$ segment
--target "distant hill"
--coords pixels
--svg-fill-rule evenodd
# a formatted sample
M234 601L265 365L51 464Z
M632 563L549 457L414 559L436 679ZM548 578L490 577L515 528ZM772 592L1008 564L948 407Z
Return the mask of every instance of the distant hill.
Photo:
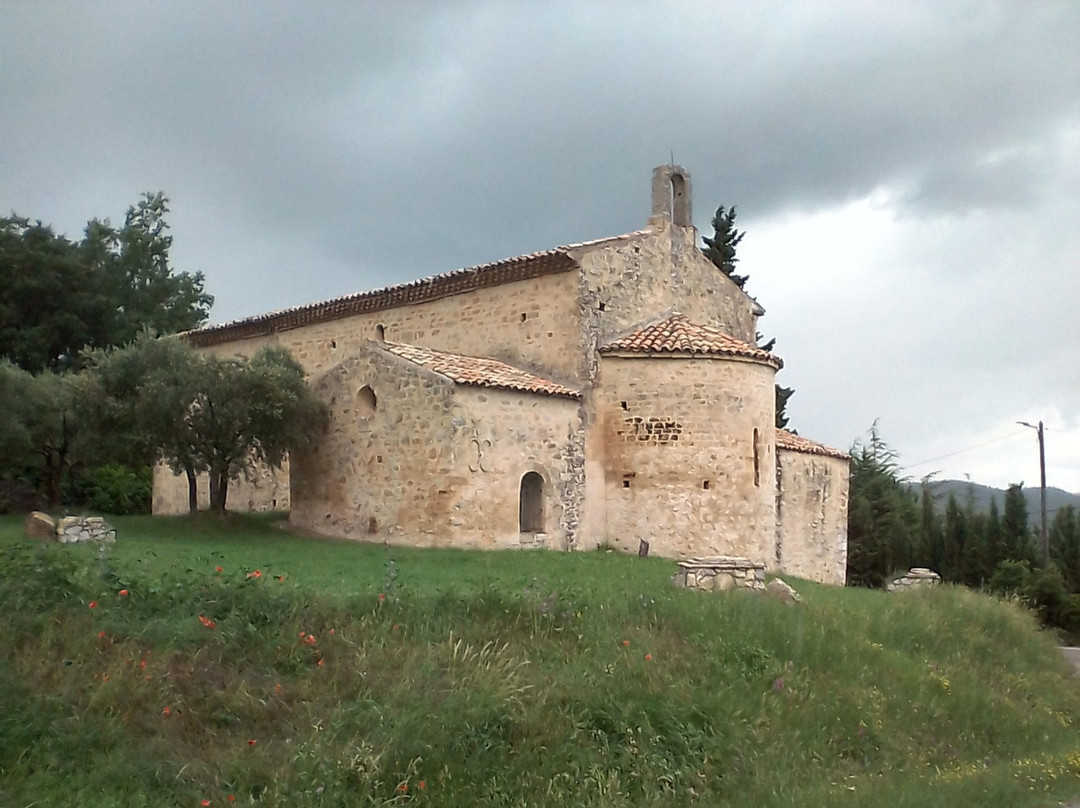
M1003 512L1005 489L998 489L972 482L952 480L935 480L930 483L939 510L943 510L951 493L963 508L971 501L974 512L988 512L992 498L996 499L999 513ZM1080 510L1080 494L1070 493L1058 488L1047 487L1047 503L1048 521L1052 521L1058 509L1071 505ZM1022 490L1028 506L1029 522L1033 525L1038 525L1040 510L1040 491L1038 485L1031 487L1025 485ZM908 486L917 496L921 490L921 482L911 482Z

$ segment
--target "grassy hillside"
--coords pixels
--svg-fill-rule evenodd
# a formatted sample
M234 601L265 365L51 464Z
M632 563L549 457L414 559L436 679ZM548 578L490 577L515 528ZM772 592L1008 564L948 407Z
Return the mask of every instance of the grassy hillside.
M121 539L112 550L38 545L20 541L18 521L0 521L0 601L7 619L0 621L0 804L55 806L683 805L1042 806L1080 797L1080 689L1050 640L1023 609L957 588L899 595L797 584L806 601L790 607L746 593L704 595L671 587L672 563L603 553L420 551L291 538L260 519L151 520L117 519Z

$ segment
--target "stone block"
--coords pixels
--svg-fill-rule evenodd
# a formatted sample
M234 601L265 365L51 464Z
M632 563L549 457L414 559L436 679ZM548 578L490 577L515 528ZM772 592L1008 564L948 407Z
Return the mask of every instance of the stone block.
M27 516L24 525L24 532L27 537L44 540L56 540L57 536L57 526L56 522L49 514L38 511L33 511Z

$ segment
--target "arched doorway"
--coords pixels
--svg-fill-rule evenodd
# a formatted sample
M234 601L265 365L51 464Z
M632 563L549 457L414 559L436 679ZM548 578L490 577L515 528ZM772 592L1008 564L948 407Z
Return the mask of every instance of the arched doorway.
M543 492L544 482L542 476L536 472L528 472L522 477L520 485L519 512L519 532L524 533L544 533Z

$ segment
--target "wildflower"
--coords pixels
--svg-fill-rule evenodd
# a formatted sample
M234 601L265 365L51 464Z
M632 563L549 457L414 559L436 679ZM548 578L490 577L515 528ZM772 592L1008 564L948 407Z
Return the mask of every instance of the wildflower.
M385 601L386 597L385 593L379 593L378 598L379 602L383 602Z
M417 786L419 790L425 790L426 786L426 784L425 780L419 780Z
M622 644L624 647L628 647L630 645L630 641L628 640L624 640L623 639Z
M171 707L167 706L165 706L162 711L163 715L167 716L171 715Z
M227 801L231 803L235 801L235 796L231 794L230 794L228 795L227 796Z
M408 792L408 784L404 782L399 785L398 790L400 793L404 794Z
M775 691L781 691L784 687L784 681L783 677L778 677L774 682L772 688Z
M647 653L644 658L646 662L647 661L651 661L652 659L652 655Z
M223 568L220 566L216 566L215 568L215 572L217 573L221 573L223 572Z
M120 590L119 590L118 594L121 596L128 596L129 592L129 590L125 588Z
M100 630L97 636L100 638L105 638L106 636L106 632L102 630L101 632Z
M247 574L246 578L257 578L255 579L261 578L262 574L260 569L257 569Z
M98 605L96 601L91 601L88 603L88 607L92 609L97 608L97 604Z
M102 681L104 682L108 682L108 674L102 674Z
M276 581L282 582L286 579L284 575L278 575L274 577Z
M216 622L213 620L204 616L205 615L199 615L198 619L202 625L209 629L214 629L216 626Z
M200 804L203 808L207 808L211 805L211 801L208 799L203 799Z
M141 670L145 670L146 666L146 660L144 660L146 659L140 660L139 666Z
M322 667L324 663L324 660L320 658L317 662L317 666Z
M314 635L310 634L307 634L304 640L305 644L311 645L315 645L317 641Z
M399 630L399 625L397 624L395 624L392 626L392 630L395 631Z
M332 635L336 633L336 630L333 628L332 627L329 631L330 634Z
M249 747L253 747L256 743L256 739L249 739L248 738L247 743Z

